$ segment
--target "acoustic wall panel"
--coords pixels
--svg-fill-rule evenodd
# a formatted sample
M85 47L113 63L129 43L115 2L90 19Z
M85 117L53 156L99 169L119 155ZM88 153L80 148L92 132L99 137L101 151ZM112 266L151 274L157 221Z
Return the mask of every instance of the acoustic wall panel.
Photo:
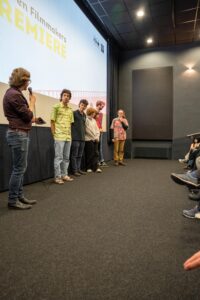
M173 122L173 67L162 67L160 68L154 68L133 70L132 82L133 94L132 92L133 98L133 125L133 139L140 140L172 140Z

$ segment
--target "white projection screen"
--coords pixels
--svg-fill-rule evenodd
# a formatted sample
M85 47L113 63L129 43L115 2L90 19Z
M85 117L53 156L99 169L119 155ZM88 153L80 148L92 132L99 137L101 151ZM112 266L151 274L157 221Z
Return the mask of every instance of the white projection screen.
M37 107L38 112L48 118L52 106L59 97L61 90L64 88L70 89L72 93L71 105L75 110L79 101L84 98L88 100L91 106L95 107L96 101L101 100L106 102L107 88L107 42L83 13L73 0L28 0L24 1L18 0L0 0L0 93L1 99L7 87L9 77L13 69L19 67L25 68L31 72L32 87L38 96ZM1 110L0 119L0 123L3 123L3 114ZM103 112L106 116L106 105ZM104 127L106 123L104 117Z

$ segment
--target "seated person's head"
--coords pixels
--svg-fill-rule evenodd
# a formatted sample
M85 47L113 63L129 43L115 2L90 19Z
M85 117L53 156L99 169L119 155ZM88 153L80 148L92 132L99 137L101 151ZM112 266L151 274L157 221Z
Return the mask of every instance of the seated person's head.
M200 142L200 138L196 137L193 138L193 143L199 143Z

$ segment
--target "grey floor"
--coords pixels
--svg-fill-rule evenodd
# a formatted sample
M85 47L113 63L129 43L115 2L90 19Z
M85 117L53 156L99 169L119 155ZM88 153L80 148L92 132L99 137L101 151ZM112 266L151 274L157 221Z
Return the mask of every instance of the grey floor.
M31 185L25 187L26 197L38 199L38 204L29 211L7 211L7 193L0 193L0 300L19 300L100 300L157 299L161 300L170 299L191 300L200 299L200 270L185 272L182 267L183 261L200 248L200 220L192 220L184 218L181 214L183 209L192 207L196 204L187 198L187 189L172 182L170 178L170 172L182 172L181 166L176 161L160 160L147 160L140 159L127 161L127 167L115 167L111 165L101 174L89 174L60 186L53 184L51 180Z

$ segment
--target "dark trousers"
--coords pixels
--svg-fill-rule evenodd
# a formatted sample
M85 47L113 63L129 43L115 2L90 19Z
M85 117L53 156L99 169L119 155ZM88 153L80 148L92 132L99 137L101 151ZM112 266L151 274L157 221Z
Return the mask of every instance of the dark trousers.
M27 166L27 162L29 143L29 134L24 132L11 130L9 129L7 132L7 141L9 146L10 146L12 157L12 171L9 183L9 195L8 202L12 204L15 204L17 200L24 197L23 192L23 184L24 174L26 170Z
M72 141L71 150L71 169L73 173L77 172L81 170L81 162L85 145L85 141Z
M103 133L101 132L100 134L98 146L99 156L99 161L100 163L104 162L103 149Z
M200 156L200 149L196 149L191 151L190 151L188 163L188 167L192 168L190 169L195 169L195 162L196 158Z
M94 173L97 170L98 166L98 160L99 156L98 147L98 142L92 141L86 141L85 144L85 156L86 170L91 169Z

